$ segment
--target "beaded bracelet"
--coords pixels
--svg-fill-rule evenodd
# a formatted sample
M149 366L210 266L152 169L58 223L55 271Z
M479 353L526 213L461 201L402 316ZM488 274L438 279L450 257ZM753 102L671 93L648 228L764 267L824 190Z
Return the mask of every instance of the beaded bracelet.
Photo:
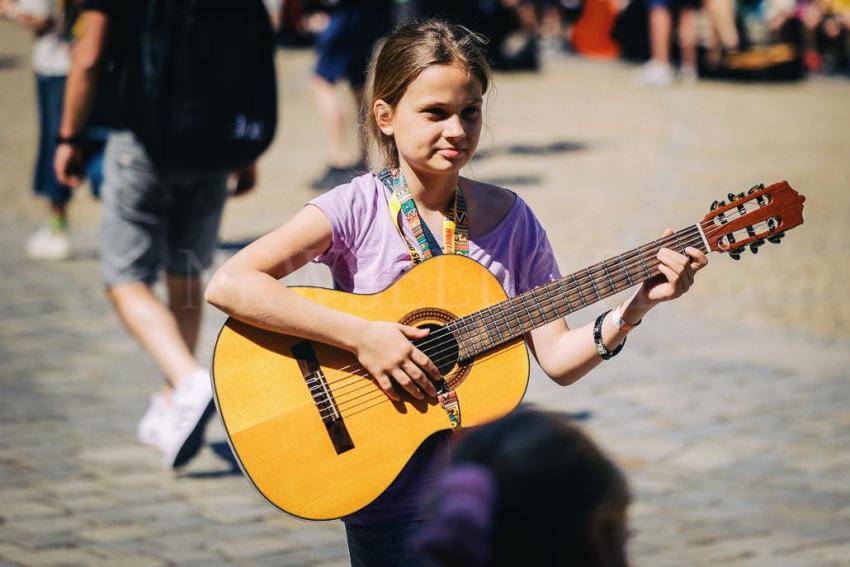
M609 351L605 345L602 338L602 325L604 318L612 311L608 310L598 316L594 324L593 331L593 337L597 352L603 360L607 360L617 355L622 349L625 343L625 337L623 340L613 351Z

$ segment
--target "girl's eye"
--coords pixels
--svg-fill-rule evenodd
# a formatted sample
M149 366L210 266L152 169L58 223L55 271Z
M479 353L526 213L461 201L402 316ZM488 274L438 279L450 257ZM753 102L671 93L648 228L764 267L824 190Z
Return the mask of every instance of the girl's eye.
M427 116L431 118L440 119L444 118L448 115L444 110L437 108L428 108L423 111Z
M480 108L476 107L470 107L463 110L463 116L467 118L473 118L477 116L480 112Z

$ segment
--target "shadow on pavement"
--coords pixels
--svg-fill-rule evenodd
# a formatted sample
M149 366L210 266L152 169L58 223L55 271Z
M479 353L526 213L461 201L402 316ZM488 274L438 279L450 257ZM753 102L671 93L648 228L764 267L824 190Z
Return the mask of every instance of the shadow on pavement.
M473 157L473 161L488 159L503 154L509 154L527 156L546 156L563 153L583 151L589 148L586 143L581 142L564 140L545 144L516 144L501 146L495 146L485 149L479 148Z
M228 443L223 440L218 442L210 443L209 446L213 453L227 465L228 469L220 469L204 471L195 471L186 473L180 476L184 478L202 479L207 478L218 478L230 476L240 476L242 474L237 461Z

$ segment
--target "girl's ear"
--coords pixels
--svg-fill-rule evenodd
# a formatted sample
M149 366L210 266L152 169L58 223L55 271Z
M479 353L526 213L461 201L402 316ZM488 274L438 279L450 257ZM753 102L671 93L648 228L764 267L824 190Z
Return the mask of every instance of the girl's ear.
M375 120L378 127L384 135L393 136L392 115L393 115L392 108L389 104L379 98L375 102L372 109Z

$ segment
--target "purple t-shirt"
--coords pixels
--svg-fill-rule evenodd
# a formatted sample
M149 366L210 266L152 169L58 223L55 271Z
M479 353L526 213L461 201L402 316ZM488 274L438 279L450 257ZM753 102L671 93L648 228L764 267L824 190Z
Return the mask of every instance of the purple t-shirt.
M315 260L328 265L331 271L335 288L343 291L366 294L379 292L387 288L412 266L407 246L402 240L389 212L388 200L390 193L374 174L369 172L314 199L308 203L320 208L331 222L333 234L331 246ZM510 210L495 228L486 234L469 240L469 256L494 274L510 298L561 277L553 251L545 232L527 204L518 195ZM352 523L375 524L424 519L421 501L434 484L440 471L449 459L450 435L446 432L432 436L419 448L394 482L374 503L343 520ZM417 242L405 222L401 224L410 242ZM433 234L440 244L441 235Z

